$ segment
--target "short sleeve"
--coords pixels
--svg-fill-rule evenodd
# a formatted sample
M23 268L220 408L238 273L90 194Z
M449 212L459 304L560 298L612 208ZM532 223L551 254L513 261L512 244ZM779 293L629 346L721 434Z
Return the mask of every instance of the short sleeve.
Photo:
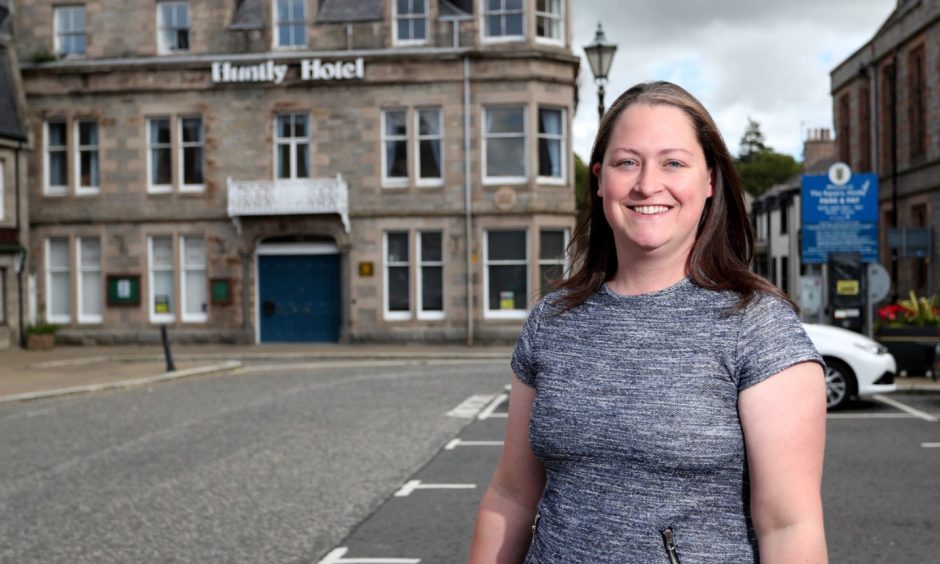
M535 342L541 315L544 308L545 298L532 309L523 326L512 354L511 361L511 367L516 376L525 384L531 387L536 387L537 367L535 359Z
M740 392L798 363L809 361L815 361L824 366L822 359L803 327L797 315L789 305L779 298L766 294L758 296L749 304L743 313L738 336L737 388Z

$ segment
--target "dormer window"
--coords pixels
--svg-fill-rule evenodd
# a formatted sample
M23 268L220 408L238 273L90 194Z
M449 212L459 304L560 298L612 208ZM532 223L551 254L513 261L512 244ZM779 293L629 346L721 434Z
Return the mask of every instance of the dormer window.
M159 53L163 54L188 51L190 40L190 9L188 1L162 1L157 4L158 40L158 47Z
M307 43L306 29L307 27L306 0L275 0L274 7L274 16L275 48L301 48L306 47Z
M54 46L56 54L64 57L75 56L84 56L86 49L86 33L85 8L82 4L73 6L60 6L54 8L55 42Z
M397 0L393 3L394 17L394 37L396 45L419 44L427 43L428 0Z

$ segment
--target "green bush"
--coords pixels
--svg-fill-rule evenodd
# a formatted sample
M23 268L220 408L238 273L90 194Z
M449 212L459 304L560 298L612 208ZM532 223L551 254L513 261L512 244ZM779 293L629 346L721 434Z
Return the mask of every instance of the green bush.
M41 334L55 334L58 329L59 329L59 325L48 323L42 322L34 325L30 325L27 329L27 333L32 334L40 335Z

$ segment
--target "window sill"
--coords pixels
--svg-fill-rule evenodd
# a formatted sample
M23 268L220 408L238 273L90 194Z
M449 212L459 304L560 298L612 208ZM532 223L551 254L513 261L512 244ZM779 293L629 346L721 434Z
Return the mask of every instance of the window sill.
M484 186L514 185L524 185L528 183L528 177L484 177L483 182Z
M79 324L86 325L98 324L99 325L103 323L103 319L102 316L81 316L80 314L78 321Z
M440 311L431 311L423 312L419 311L417 315L417 319L423 321L438 321L446 319L446 312Z
M408 47L425 46L429 44L428 39L424 39L420 40L393 40L392 45L395 47Z
M563 186L567 185L567 179L563 177L543 177L541 176L537 178L537 183L541 185L558 186Z
M192 315L183 315L181 321L184 323L194 324L199 323L203 323L203 324L208 322L208 315L198 315L200 316Z
M444 183L442 179L418 179L416 182L416 186L420 188L438 188L443 187Z
M494 43L519 42L525 41L525 35L501 36L489 36L483 35L481 38L481 42L485 44Z
M43 196L50 197L64 197L68 195L68 190L67 186L47 186L43 192Z
M527 310L484 310L484 319L489 320L498 320L503 319L508 320L525 319L527 316Z
M411 312L393 312L385 311L383 317L385 321L407 321L411 320Z
M174 323L176 320L173 314L151 314L149 320L153 324L161 324Z
M398 190L405 189L409 188L409 180L406 178L402 179L383 179L382 184L382 188L387 189L393 189Z
M285 45L287 46L274 45L273 48L274 50L283 51L295 51L304 50L308 48L306 44L304 45Z
M182 185L179 191L182 193L189 193L194 194L203 193L205 190L205 185Z
M158 186L147 186L147 194L168 194L172 193L172 186L168 185L164 186L160 185Z
M67 325L71 323L71 316L61 316L47 315L47 322L51 324L63 325Z
M554 46L564 48L565 44L564 40L544 37L540 36L535 36L535 43L550 46Z
M81 187L76 190L75 195L79 197L84 197L95 196L99 195L100 191L99 187Z

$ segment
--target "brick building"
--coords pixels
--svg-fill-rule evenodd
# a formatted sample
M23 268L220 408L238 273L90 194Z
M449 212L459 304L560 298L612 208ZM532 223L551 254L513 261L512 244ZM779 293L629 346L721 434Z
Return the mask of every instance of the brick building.
M285 341L483 341L513 338L528 308L564 266L561 256L574 222L573 173L570 126L575 103L578 60L571 49L569 0L201 0L82 0L66 3L32 0L17 6L15 36L36 150L30 160L31 252L39 315L62 325L59 340L110 342L153 340L165 323L178 340L248 342Z
M16 55L11 43L12 19L11 6L8 0L0 0L0 350L20 342L25 330L25 320L23 315L25 287L23 274L27 261L28 221L27 214L26 179L27 157L30 147L23 121L25 106Z
M881 261L891 273L895 293L904 296L910 289L922 294L936 293L940 270L935 259L935 226L940 224L940 73L940 0L898 0L896 8L870 40L830 73L839 158L858 172L876 172L879 176L879 229ZM897 248L903 238L907 248Z

